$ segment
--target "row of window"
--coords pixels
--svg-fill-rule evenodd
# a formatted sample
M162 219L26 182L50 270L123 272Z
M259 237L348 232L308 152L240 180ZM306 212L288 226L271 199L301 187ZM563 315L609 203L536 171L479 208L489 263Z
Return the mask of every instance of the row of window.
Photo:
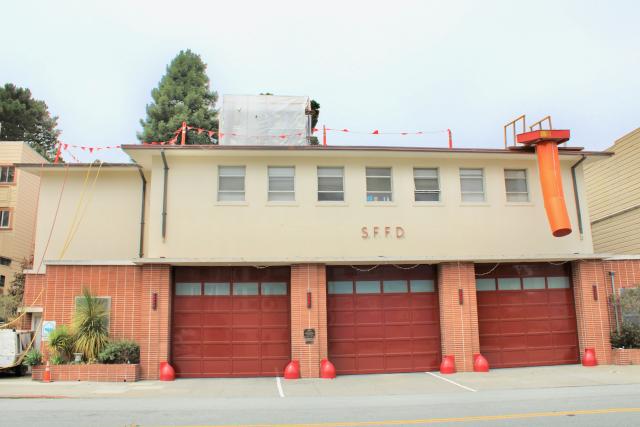
M548 277L538 277L504 278L476 279L476 291L514 290L559 289L566 289L570 288L570 281L568 277L562 276L552 276Z
M363 280L361 281L330 281L327 283L328 294L363 294L378 294L383 293L387 294L408 293L420 293L435 292L435 285L433 280L387 280L381 281Z
M245 201L245 166L218 166L218 201ZM322 202L344 202L344 167L317 167L317 201ZM276 202L295 201L295 167L268 167L268 200ZM366 201L371 202L393 202L392 177L392 167L366 167ZM414 168L414 201L419 202L439 202L441 198L440 181L438 168ZM461 201L466 202L485 202L485 185L484 168L460 168ZM529 196L526 169L505 169L504 174L507 202L529 202Z
M203 283L195 282L184 282L175 284L175 295L182 296L227 296L232 295L236 296L279 295L287 295L287 283L283 282L237 282L233 283L225 282L207 282Z

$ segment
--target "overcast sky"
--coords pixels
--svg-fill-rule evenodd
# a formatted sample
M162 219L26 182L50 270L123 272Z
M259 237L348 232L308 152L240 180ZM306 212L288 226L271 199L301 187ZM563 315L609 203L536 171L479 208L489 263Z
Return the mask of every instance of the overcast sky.
M0 7L0 81L30 88L36 98L46 101L52 113L58 116L63 141L70 144L98 146L134 143L153 87L159 82L169 61L182 49L192 48L207 64L212 87L221 95L271 93L286 95L308 95L321 103L320 124L340 128L389 131L453 129L455 147L499 147L503 145L502 125L524 112L530 123L550 113L556 128L569 128L572 132L571 144L599 150L610 146L614 140L640 126L640 1L398 1L223 1L4 1ZM447 146L445 133L415 137L377 137L369 135L330 135L329 144L389 144ZM101 157L106 160L127 159L121 154Z

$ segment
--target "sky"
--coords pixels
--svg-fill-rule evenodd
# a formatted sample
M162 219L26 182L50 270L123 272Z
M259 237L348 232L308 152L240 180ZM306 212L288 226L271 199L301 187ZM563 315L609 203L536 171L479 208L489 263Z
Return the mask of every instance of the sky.
M572 130L570 145L596 150L608 148L618 138L640 126L640 1L489 1L241 1L3 1L0 5L0 84L11 83L31 89L34 97L45 101L58 120L64 143L94 147L134 143L153 88L157 85L167 65L181 49L191 49L205 60L212 88L220 95L270 92L279 95L307 95L321 103L320 125L364 131L425 131L452 130L454 147L503 147L503 124L524 113L529 123L551 114L554 127ZM419 136L329 135L328 144L407 145L447 147L445 132ZM83 160L123 161L128 158L123 152L112 150L91 154L74 151Z

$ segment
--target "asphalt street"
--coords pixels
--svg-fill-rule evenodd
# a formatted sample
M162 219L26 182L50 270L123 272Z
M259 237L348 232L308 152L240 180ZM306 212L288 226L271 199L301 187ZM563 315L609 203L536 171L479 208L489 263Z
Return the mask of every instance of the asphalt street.
M0 378L0 426L133 426L310 425L321 427L353 426L442 425L530 426L534 425L565 426L640 426L640 366L609 366L592 369L578 366L556 367L495 370L487 374L469 373L442 376L436 373L346 376L331 380L306 380L286 381L273 378L180 380L170 383L148 381L136 383L61 383L43 384L24 379Z

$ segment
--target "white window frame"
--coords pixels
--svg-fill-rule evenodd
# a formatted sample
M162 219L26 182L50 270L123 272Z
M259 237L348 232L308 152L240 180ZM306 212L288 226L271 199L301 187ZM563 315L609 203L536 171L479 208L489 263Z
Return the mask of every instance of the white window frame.
M419 203L442 203L442 197L440 177L440 172L438 167L414 167L413 170L414 194L414 202ZM438 190L418 190L416 187L416 179L432 179L434 178L416 177L416 170L431 170L435 171L436 175L435 179L436 179ZM437 194L437 200L419 201L416 197L417 193L430 194Z
M11 227L11 217L12 211L8 208L0 208L0 229L10 229ZM7 221L7 225L2 225L6 216Z
M368 203L394 203L393 188L393 168L386 166L365 166L365 179L366 201ZM388 178L390 183L390 191L369 191L367 181L368 178ZM389 193L389 200L369 200L369 193ZM389 176L375 175L368 175L368 169L389 169Z
M267 166L267 201L270 203L288 203L295 202L296 198L296 188L295 183L296 179L296 173L295 166L285 165L287 166ZM291 178L293 186L292 190L271 190L270 186L271 182L271 178L270 172L272 168L288 169L292 169L293 175ZM272 193L291 194L292 198L285 200L271 200ZM290 178L288 177L279 177L282 178Z
M16 176L15 166L9 165L4 165L0 166L0 184L12 184L15 182ZM12 170L11 178L13 179L9 180L8 181L9 172L9 170Z
M467 204L482 204L486 203L487 199L486 190L486 174L484 168L465 167L467 168L459 168L460 192L461 202ZM472 179L470 178L463 177L462 171L466 171L469 170L477 170L481 171L482 192L474 191L463 191L462 185L463 179ZM472 201L464 200L464 194L482 194L482 200L474 200Z
M246 166L240 165L218 165L218 173L217 180L218 178L217 193L217 201L224 203L243 203L246 199ZM220 184L223 177L243 177L243 181L242 200L221 200L221 194L228 193L240 193L240 191L222 190L220 188ZM221 175L221 172L226 168L243 168L243 175Z
M317 186L316 197L319 203L345 203L345 166L317 166L316 171L316 182ZM322 178L341 178L342 186L342 191L338 191L320 190L320 175L319 173L320 169L340 169L342 172L341 176L323 176ZM342 194L342 200L320 200L319 193L329 193Z
M505 193L506 201L509 203L529 203L530 201L528 171L526 168L524 169L506 168L504 170ZM524 177L526 192L509 192L507 188L507 172L524 172ZM520 195L525 194L527 199L522 201L517 201L509 200L509 195Z

